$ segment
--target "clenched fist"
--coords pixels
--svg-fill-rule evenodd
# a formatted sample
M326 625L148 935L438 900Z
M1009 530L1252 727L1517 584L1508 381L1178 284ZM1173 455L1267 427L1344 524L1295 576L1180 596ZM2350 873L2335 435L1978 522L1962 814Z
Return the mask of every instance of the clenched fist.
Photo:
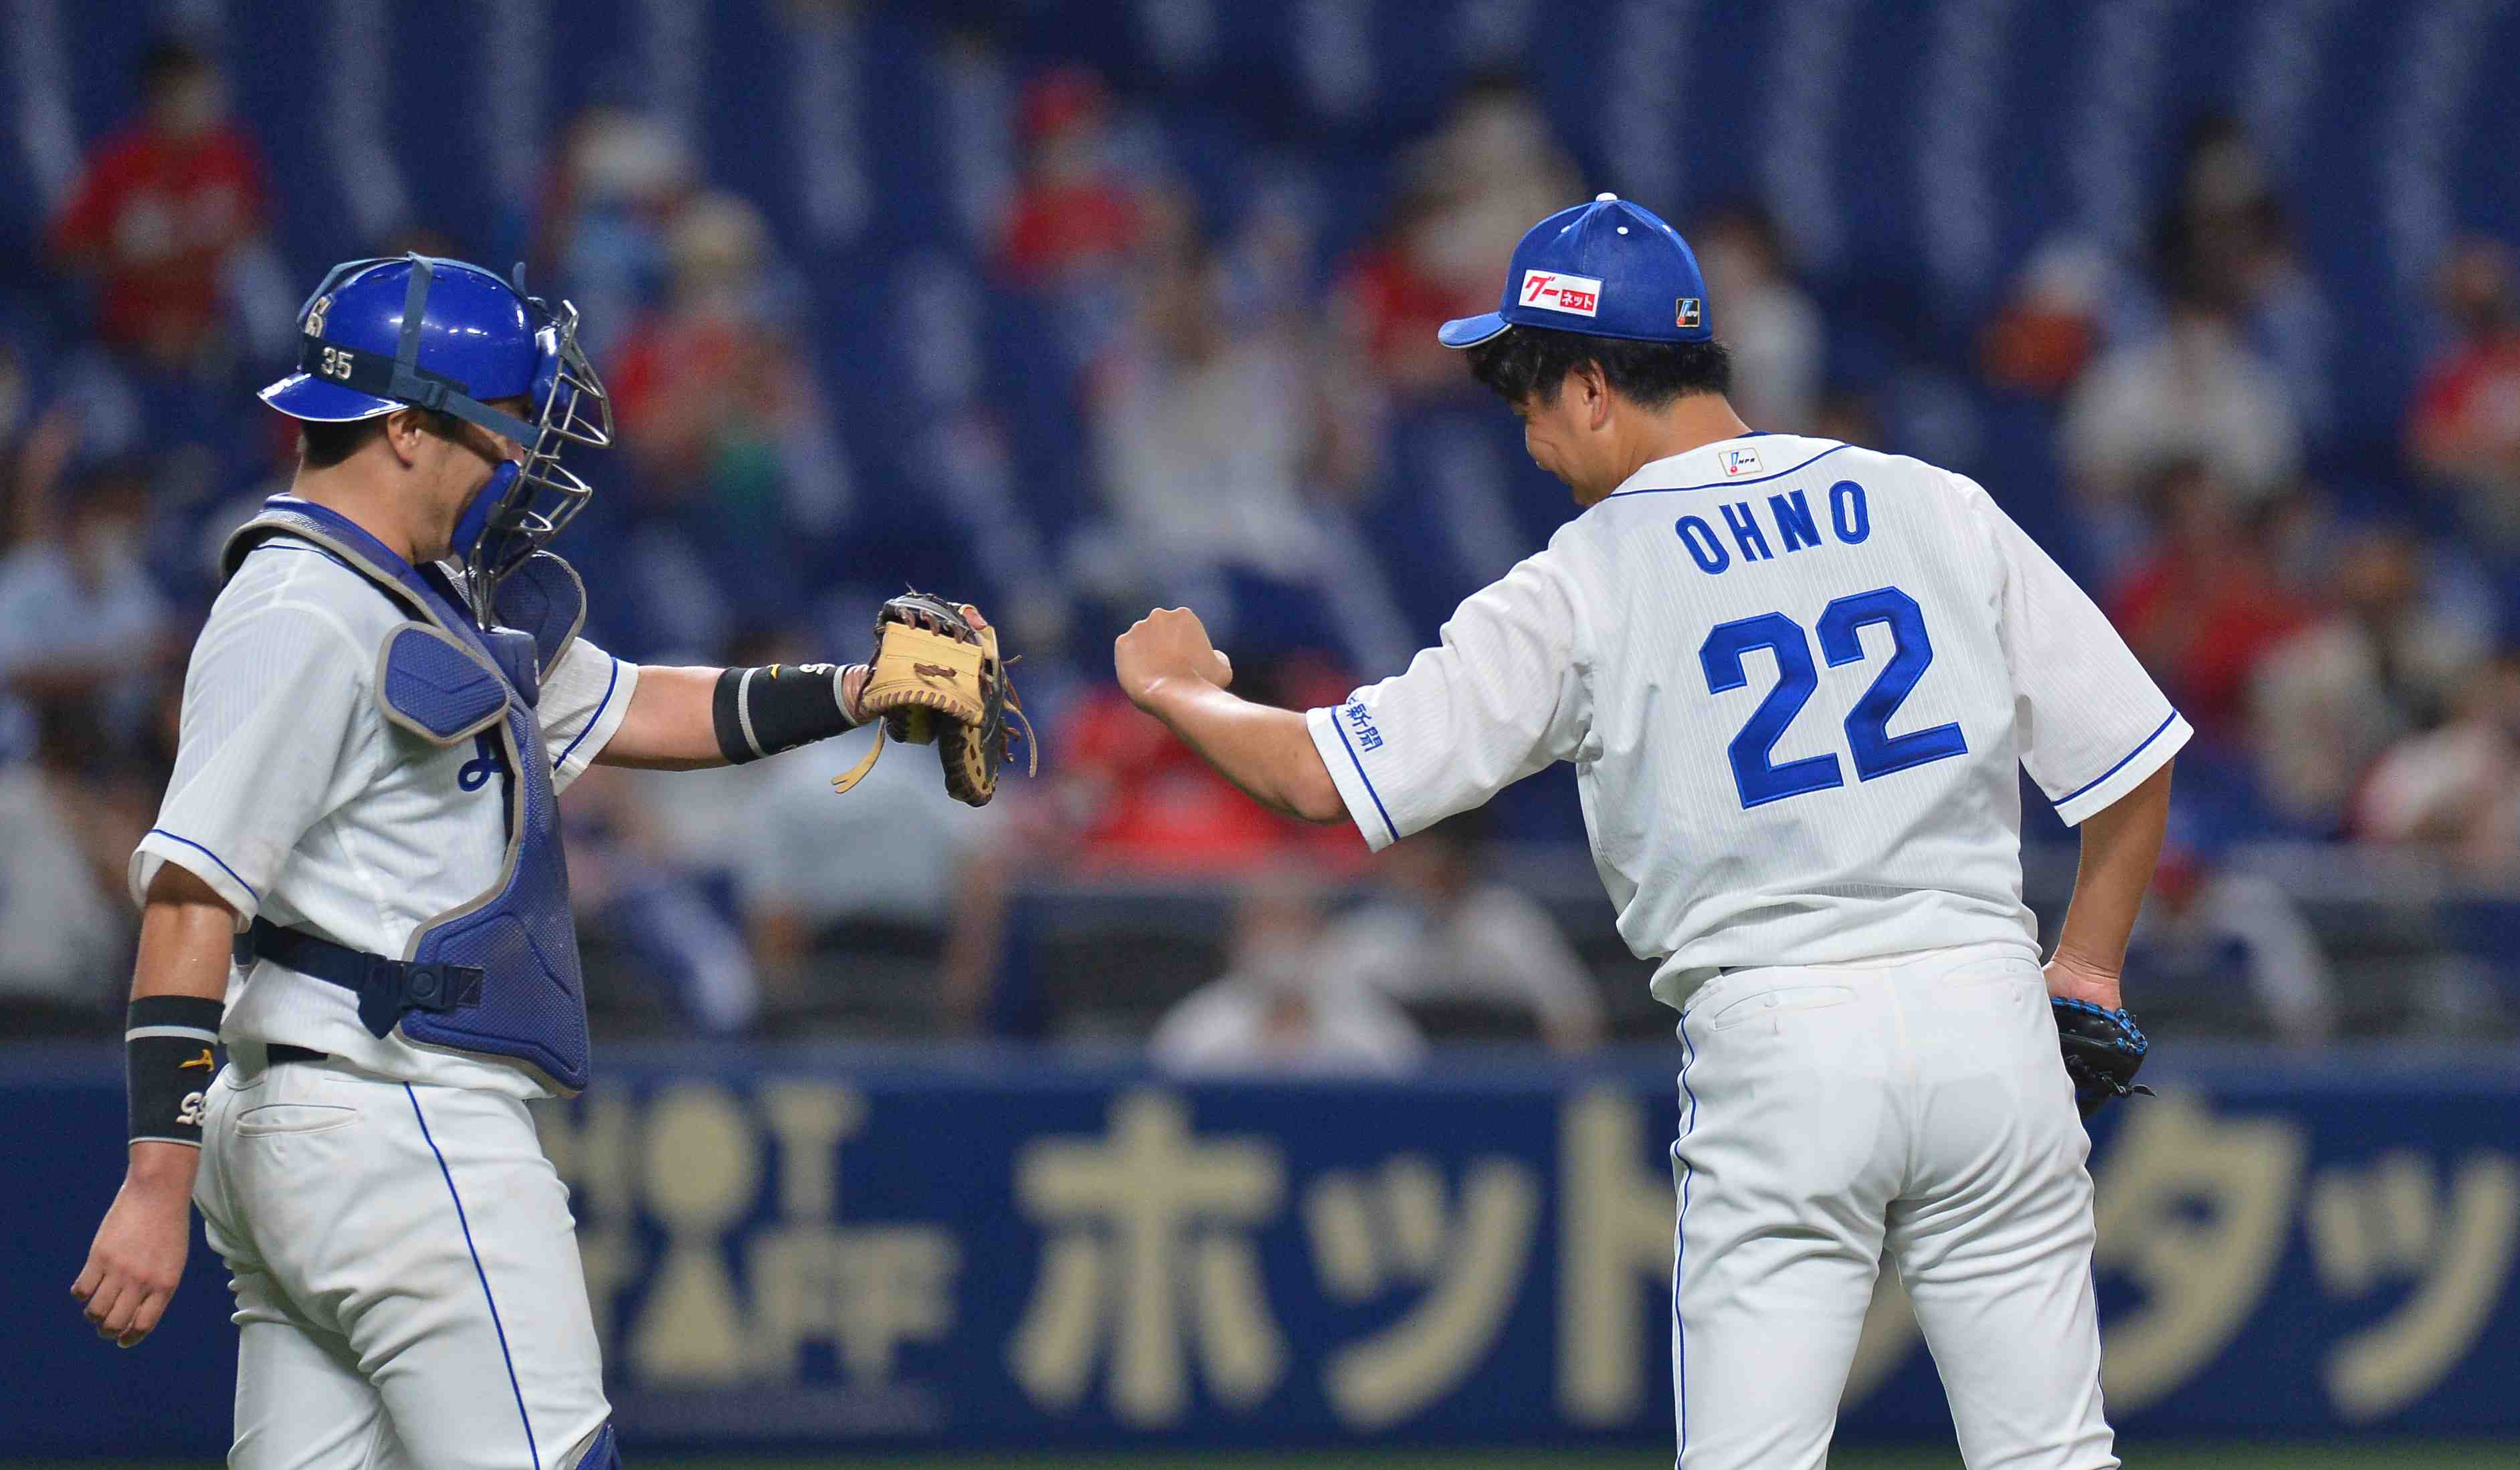
M1230 660L1212 645L1200 618L1187 608L1155 609L1114 642L1115 676L1124 692L1141 708L1148 708L1158 690L1168 681L1199 681L1221 689L1230 687L1233 675Z

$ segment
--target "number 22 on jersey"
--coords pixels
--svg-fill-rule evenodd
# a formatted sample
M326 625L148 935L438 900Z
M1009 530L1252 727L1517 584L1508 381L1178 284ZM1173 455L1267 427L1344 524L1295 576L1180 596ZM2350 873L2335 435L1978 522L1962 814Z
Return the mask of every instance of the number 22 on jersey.
M1710 693L1723 693L1747 686L1744 655L1761 647L1773 652L1779 678L1727 748L1743 809L1845 784L1835 752L1774 764L1773 749L1818 689L1819 677L1807 630L1780 611L1717 624L1698 650ZM1895 586L1838 598L1827 604L1817 624L1820 649L1831 669L1865 660L1860 631L1877 622L1890 628L1893 653L1844 720L1844 731L1859 780L1868 780L1966 752L1965 737L1956 722L1894 736L1886 727L1934 658L1919 603Z

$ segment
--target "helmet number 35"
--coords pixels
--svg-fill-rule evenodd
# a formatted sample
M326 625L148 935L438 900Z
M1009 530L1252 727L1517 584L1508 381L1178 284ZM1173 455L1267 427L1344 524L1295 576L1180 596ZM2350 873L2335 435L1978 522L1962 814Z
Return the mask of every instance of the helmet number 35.
M338 348L327 346L321 350L318 365L320 376L339 381L347 382L351 375L352 367L350 354Z

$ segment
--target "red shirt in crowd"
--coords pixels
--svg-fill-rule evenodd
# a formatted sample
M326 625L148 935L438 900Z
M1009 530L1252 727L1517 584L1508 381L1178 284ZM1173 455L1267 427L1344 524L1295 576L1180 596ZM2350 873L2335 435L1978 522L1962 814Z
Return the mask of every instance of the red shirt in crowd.
M2110 618L2194 727L2205 735L2233 735L2243 727L2250 675L2274 645L2307 622L2310 610L2244 556L2202 566L2173 550L2153 557L2117 588L2106 603Z
M2497 451L2520 457L2520 330L2470 342L2425 375L2415 397L2409 427L2411 440L2419 460L2440 463Z
M1297 857L1323 870L1339 871L1358 867L1366 851L1352 824L1317 825L1271 813L1238 791L1155 719L1134 707L1114 690L1091 695L1068 719L1058 744L1060 769L1071 785L1068 797L1085 821L1078 866L1088 871L1174 875L1247 871Z
M269 200L264 165L252 142L238 128L223 125L193 138L176 138L141 123L110 137L92 154L68 206L53 225L53 250L75 268L94 269L101 275L100 333L109 340L128 347L161 342L182 353L199 344L218 322L220 268L229 249L262 230Z
M1138 242L1143 222L1135 200L1127 191L1103 181L1061 185L1038 183L1028 186L1017 200L1005 242L1005 266L1015 278L1031 284L1049 283L1079 269L1088 269L1115 260Z

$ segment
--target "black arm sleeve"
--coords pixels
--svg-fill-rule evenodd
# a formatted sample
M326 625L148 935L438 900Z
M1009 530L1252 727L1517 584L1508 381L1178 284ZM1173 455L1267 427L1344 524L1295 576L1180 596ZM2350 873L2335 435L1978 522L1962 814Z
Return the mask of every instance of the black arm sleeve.
M840 734L856 726L841 705L843 668L829 664L778 665L723 670L714 690L713 728L722 753L731 764L742 764Z

